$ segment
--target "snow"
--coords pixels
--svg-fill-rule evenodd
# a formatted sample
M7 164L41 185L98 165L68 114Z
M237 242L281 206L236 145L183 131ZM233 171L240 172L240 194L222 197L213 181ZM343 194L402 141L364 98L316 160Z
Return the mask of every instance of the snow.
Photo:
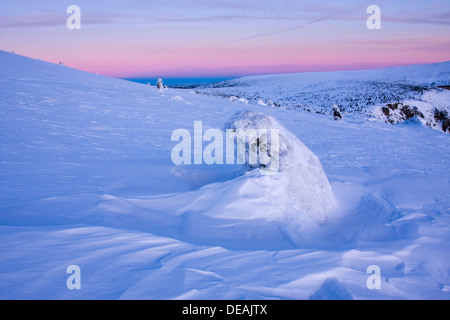
M263 103L265 102L261 99L259 99L257 103L258 105L265 106L269 106L265 103Z
M174 89L159 91L153 87L91 74L0 51L0 299L408 299L450 299L450 208L450 135L418 125L410 124L393 126L379 121L368 121L349 112L340 122L318 114L251 103L245 104ZM278 175L262 175L260 167L243 173L241 165L216 165L176 166L171 162L172 131L183 127L192 131L194 121L202 121L204 128L221 128L244 109L267 120L276 121L293 147ZM318 189L318 184L327 189L319 194L329 200L332 193L335 203L327 213L328 223L319 223L303 212L302 204L297 211L289 201ZM67 270L71 264L81 268L81 290L67 290ZM369 290L366 286L369 265L378 265L381 270L381 290ZM441 67L421 66L424 79L434 81L445 74ZM316 181L310 189L302 190L298 180L288 181L296 171L301 179ZM312 162L316 174L309 176L307 171L295 169L307 159ZM238 97L251 101L251 87L235 87L246 94ZM446 103L442 92L431 93L432 98ZM324 76L309 74L310 80ZM300 188L293 196L291 186ZM279 101L274 94L269 100Z
M369 266L374 265L378 265L383 272L383 275L389 277L401 276L404 272L404 261L398 257L391 255L381 255L377 252L371 252L369 251L361 252L357 250L352 250L347 252L343 255L342 262L345 267L365 272Z
M424 118L419 122L436 130L443 129L434 119L434 109L450 112L450 91L436 87L450 84L450 61L441 63L361 71L327 72L251 76L198 87L195 92L211 96L226 97L231 96L230 100L245 100L250 104L275 106L281 108L302 110L327 115L333 115L333 106L339 108L342 112L365 119L373 119L393 123L397 123L405 120L403 115L395 115L387 120L380 109L388 104L402 102L412 108L416 107L423 112Z

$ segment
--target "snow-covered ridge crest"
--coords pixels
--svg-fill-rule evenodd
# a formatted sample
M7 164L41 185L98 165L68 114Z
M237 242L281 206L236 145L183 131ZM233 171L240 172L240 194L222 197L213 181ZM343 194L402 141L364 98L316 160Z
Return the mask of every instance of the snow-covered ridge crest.
M196 88L196 92L207 95L228 98L232 101L240 101L245 100L248 105L269 106L286 109L293 109L322 114L327 116L334 115L333 105L339 108L341 117L354 117L371 120L375 119L390 123L397 123L398 118L403 121L404 115L384 118L381 108L396 103L402 103L417 109L423 114L422 123L427 126L439 130L448 126L436 119L435 112L444 115L436 118L448 118L445 114L450 112L449 96L448 87L450 83L450 61L440 63L357 71L313 72L305 73L250 76L207 85L203 85Z

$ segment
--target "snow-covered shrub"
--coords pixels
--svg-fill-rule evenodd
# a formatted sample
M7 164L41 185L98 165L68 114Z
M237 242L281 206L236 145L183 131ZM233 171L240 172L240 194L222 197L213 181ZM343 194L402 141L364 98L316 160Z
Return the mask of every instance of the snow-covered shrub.
M342 119L342 115L341 111L337 105L333 105L333 107L332 107L334 119L337 120Z
M164 89L163 81L160 77L157 81L156 85L159 90L160 88L160 90Z
M447 132L447 131L450 132L450 119L446 110L441 110L435 109L434 114L435 121L442 124L442 131Z
M435 130L446 132L450 132L450 118L446 109L447 106L438 100L431 103L420 101L413 102L418 106L411 106L405 103L391 103L381 107L376 110L375 113L379 119L388 123L395 124L408 121L409 122L420 123Z
M278 199L273 199L281 202L285 205L289 205L298 215L306 214L317 223L326 223L328 219L327 212L336 204L333 192L318 157L292 133L273 117L254 111L243 111L234 115L225 125L225 130L241 130L245 131L250 129L271 131L278 130L278 138L274 142L271 135L257 141L249 141L248 148L259 148L259 154L267 154L274 159L273 149L277 150L278 170L276 174L268 176L264 175L265 165L246 165L247 170L254 172L253 179L265 176L264 184L269 190L260 196L277 195Z
M409 120L415 117L419 117L423 119L424 117L423 113L419 111L417 107L412 107L408 105L401 103L391 103L381 108L381 112L385 117L385 121L394 124L408 120Z

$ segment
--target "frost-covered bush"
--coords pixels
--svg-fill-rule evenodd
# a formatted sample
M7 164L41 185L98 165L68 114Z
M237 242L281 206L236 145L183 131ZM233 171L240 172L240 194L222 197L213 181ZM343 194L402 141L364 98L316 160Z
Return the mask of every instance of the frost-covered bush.
M422 123L422 125L427 126L436 130L441 130L444 132L450 132L450 118L446 109L445 111L445 105L440 107L439 109L432 104L424 102L416 102L417 106L412 106L402 103L391 103L381 107L377 110L378 118L388 123L395 124L405 122Z
M434 113L434 117L437 122L442 124L442 131L447 132L447 131L450 132L450 119L446 110L441 110L435 109Z
M342 115L341 111L337 105L333 105L333 107L332 107L334 119L337 120L342 119Z
M159 90L164 89L163 81L160 77L157 81L156 85Z
M327 212L336 204L333 192L318 157L292 133L273 117L254 111L244 111L234 115L225 125L225 130L248 130L252 129L270 132L274 130L278 131L277 140L271 134L259 139L247 142L248 149L257 148L260 154L267 154L269 158L278 160L278 169L276 173L267 177L264 183L266 187L274 190L267 190L265 195L276 194L281 198L275 199L290 205L297 213L309 215L315 222L324 223L328 221ZM247 170L251 171L260 170L254 175L255 179L263 175L267 165L260 162L256 165L246 165ZM274 149L278 154L274 156Z

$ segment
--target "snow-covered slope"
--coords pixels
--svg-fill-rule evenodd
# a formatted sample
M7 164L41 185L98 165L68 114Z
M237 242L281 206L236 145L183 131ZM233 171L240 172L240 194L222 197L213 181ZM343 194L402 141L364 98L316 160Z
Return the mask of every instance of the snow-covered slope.
M352 118L336 121L316 114L227 101L182 90L166 90L98 76L0 51L0 298L161 299L296 299L322 298L387 299L450 298L450 211L449 136L412 123L395 126ZM204 130L211 128L221 129L243 109L264 114L275 119L316 156L331 186L336 202L327 216L332 217L325 225L304 219L285 208L287 196L284 182L256 177L257 169L243 174L239 165L192 165L176 166L171 162L172 131L183 127L193 132L194 121L202 121ZM369 265L379 265L382 276L381 290L369 290L366 285ZM81 290L68 290L66 268L77 264L81 269Z
M387 117L380 111L388 104L404 102L412 109L416 107L424 116L419 119L423 124L438 130L442 130L442 121L435 118L435 110L447 112L447 118L450 111L450 92L437 87L450 85L450 61L441 63L360 71L330 72L324 72L259 76L252 76L199 87L195 90L199 93L226 98L233 101L287 108L299 109L328 115L332 114L332 106L336 105L347 115L360 116L364 118L377 119L391 123L398 123L390 120L394 117ZM402 121L409 120L408 116L399 113L398 120Z

